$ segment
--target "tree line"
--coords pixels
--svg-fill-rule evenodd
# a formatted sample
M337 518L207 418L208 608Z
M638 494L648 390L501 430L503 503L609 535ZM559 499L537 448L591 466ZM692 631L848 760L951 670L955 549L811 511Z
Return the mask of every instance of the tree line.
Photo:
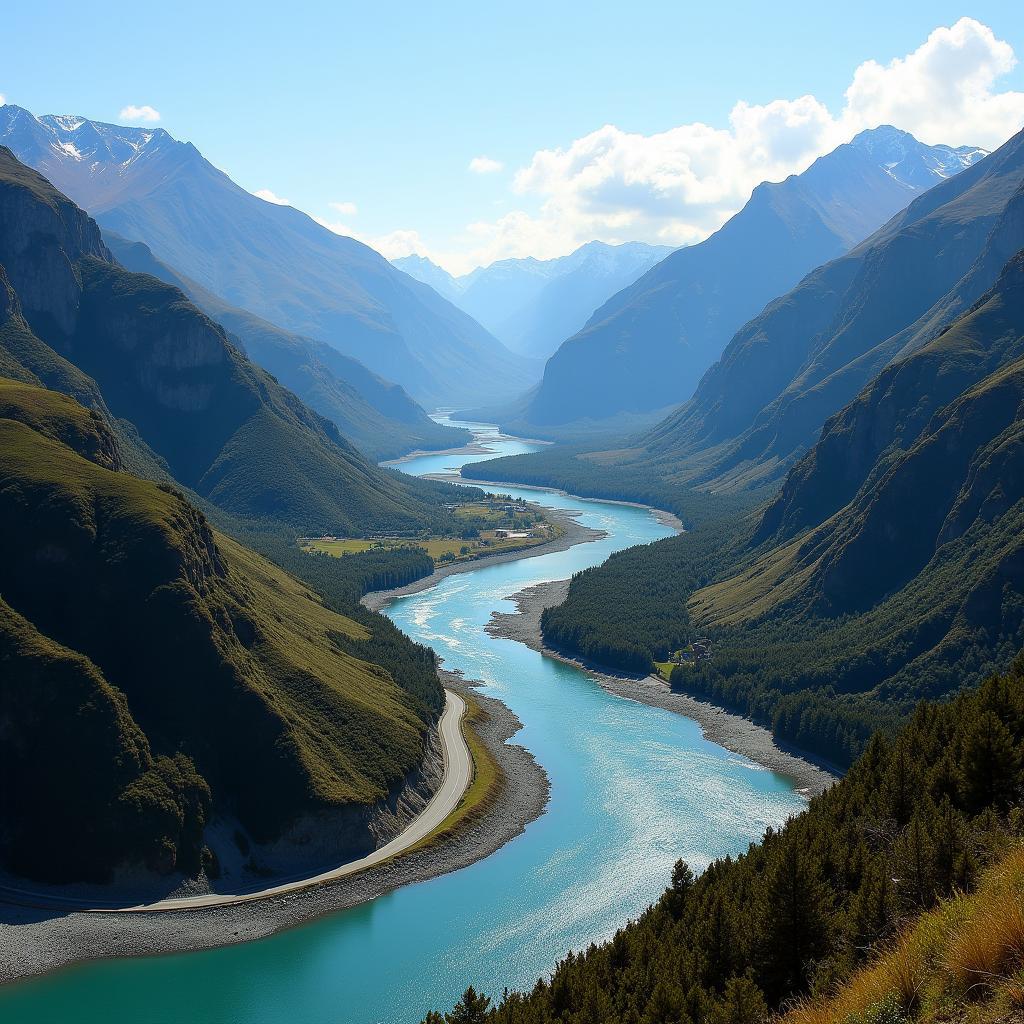
M1024 657L1018 657L1010 669L946 704L922 703L892 739L876 733L847 775L811 803L806 813L771 831L740 856L717 860L700 878L678 861L663 897L609 941L569 955L527 993L506 993L496 1005L470 988L452 1012L428 1014L425 1024L596 1024L755 1024L796 996L828 991L879 950L910 920L955 890L970 891L983 868L1024 837Z

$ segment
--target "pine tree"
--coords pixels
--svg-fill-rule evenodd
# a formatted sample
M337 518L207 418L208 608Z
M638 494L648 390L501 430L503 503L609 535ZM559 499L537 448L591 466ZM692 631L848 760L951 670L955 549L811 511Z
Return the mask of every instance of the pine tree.
M827 941L827 923L828 893L820 878L820 866L794 842L782 846L781 855L769 873L762 913L761 943L762 977L773 996L782 997L805 986L812 963L825 952Z
M972 811L991 806L1004 810L1014 799L1016 778L1021 766L1020 754L1008 729L992 711L985 711L971 727L965 739L964 754L965 798Z
M489 1015L491 1001L489 997L477 993L473 987L469 986L453 1010L444 1016L445 1024L484 1024Z
M673 919L677 920L681 917L687 901L695 882L695 876L685 861L679 859L674 865L671 878L671 884L664 898L666 908Z
M710 1016L710 1024L763 1024L769 1017L768 1008L762 991L749 976L732 977L728 982L722 998L714 1008Z

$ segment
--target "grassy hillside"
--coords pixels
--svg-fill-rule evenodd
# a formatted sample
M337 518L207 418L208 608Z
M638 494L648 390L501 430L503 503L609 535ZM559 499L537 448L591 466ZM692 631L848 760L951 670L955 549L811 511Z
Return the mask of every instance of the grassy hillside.
M1024 1018L1024 848L1016 847L983 875L975 893L953 895L934 910L922 915L869 966L859 971L836 992L798 1006L783 1017L784 1024L933 1024L953 1020L967 1020L979 1024L998 1024Z
M340 436L335 426L311 410L230 343L223 329L198 310L180 291L150 276L127 272L112 261L93 222L47 182L0 147L0 260L9 282L6 316L0 326L5 371L22 379L65 390L105 413L120 431L135 470L154 477L169 476L237 520L310 533L352 534L375 530L437 529L452 524L436 498L436 487L373 466Z
M528 992L506 994L493 1012L458 1018L496 1023L652 1021L757 1024L796 997L830 991L895 942L908 919L934 908L939 900L984 886L974 906L982 916L1002 882L998 873L986 879L985 869L1007 855L1018 880L1006 875L1019 907L1019 851L1024 825L1017 801L1024 782L1024 663L946 705L922 705L892 742L877 737L846 777L811 802L809 809L735 858L719 860L697 879L682 862L677 864L668 889L656 904L606 942L570 955ZM965 912L959 963L970 968L996 966L1014 981L1020 968L1019 934L1013 938L1009 906L1002 927L989 929ZM975 987L952 992L954 1009L967 1013L974 1001L983 1004L999 979L980 977ZM903 985L892 1014L849 1018L849 1024L903 1020L921 993ZM987 956L1009 934L1008 955L1001 959ZM826 1014L808 1020L844 1020ZM974 1019L953 1015L942 1020Z
M117 462L116 442L99 417L62 396L5 380L0 388L0 641L5 668L0 677L0 720L12 742L1 745L4 777L19 779L19 787L5 787L3 862L13 870L43 878L101 877L119 859L142 860L158 870L196 870L202 857L202 827L212 813L236 814L253 838L272 838L301 814L369 805L383 798L421 760L426 731L443 701L429 652L411 645L386 624L376 638L377 617L364 613L360 622L328 608L316 594L265 559L215 531L178 492L106 467Z

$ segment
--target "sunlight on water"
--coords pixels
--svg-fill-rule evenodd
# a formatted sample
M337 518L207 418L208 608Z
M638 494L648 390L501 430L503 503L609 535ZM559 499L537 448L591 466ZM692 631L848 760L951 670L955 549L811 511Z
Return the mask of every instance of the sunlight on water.
M702 870L714 857L737 852L804 806L786 780L704 740L695 722L610 695L581 671L549 660L513 641L492 639L482 630L493 610L513 611L506 598L525 587L600 563L613 551L670 534L647 510L501 486L501 491L581 513L582 523L608 531L609 537L561 552L491 566L448 577L435 588L394 602L386 611L410 636L435 648L449 667L486 682L484 692L508 703L525 725L515 739L532 751L551 777L549 810L520 837L483 862L260 942L196 954L94 964L0 991L0 1019L7 1021L162 1021L330 1024L419 1021L428 1008L449 1006L468 982L494 995L504 987L527 987L568 951L605 938L659 895L678 856ZM484 433L488 454L420 456L399 467L409 473L438 473L467 462L532 449L522 441L500 440L492 427Z

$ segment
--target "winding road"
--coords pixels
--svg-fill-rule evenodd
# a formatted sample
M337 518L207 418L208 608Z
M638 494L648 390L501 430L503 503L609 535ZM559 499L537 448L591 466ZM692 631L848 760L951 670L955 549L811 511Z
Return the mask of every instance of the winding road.
M444 762L443 782L422 812L395 838L362 858L342 864L319 874L253 891L233 894L219 892L187 897L162 899L154 902L128 905L56 897L46 893L0 886L0 899L10 902L49 908L73 909L79 911L128 913L174 911L233 905L287 894L346 877L375 866L410 849L440 826L457 807L469 786L473 772L472 757L462 730L462 724L467 702L458 694L445 687L446 702L439 723Z

